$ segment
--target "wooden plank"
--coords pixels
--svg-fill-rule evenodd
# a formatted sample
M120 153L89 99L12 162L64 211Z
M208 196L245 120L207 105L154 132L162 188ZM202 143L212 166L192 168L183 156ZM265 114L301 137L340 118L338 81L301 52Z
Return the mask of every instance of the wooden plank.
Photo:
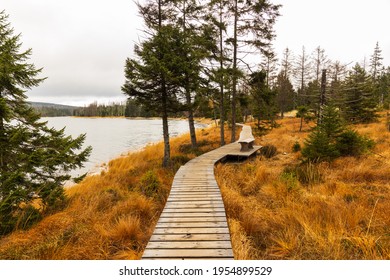
M207 199L197 199L195 198L190 201L186 201L180 200L182 201L176 201L168 200L166 204L167 205L173 204L173 203L179 206L183 204L186 205L186 203L189 207L192 204L200 205L204 205L206 204L214 206L214 205L221 204L223 205L223 202L221 198L217 199L211 199L213 198Z
M172 190L170 194L174 195L178 194L187 195L204 195L208 193L211 194L216 194L221 195L219 191L217 190L208 191L202 190L181 190L183 191L178 190L174 190L173 192Z
M160 220L159 218L158 223L166 223L171 222L173 221L182 223L187 222L196 222L200 223L207 222L222 222L222 221L226 222L226 217L187 217L178 216L174 217L160 217Z
M193 207L191 208L200 207L208 207L206 206L213 207L219 205L223 207L224 205L221 199L217 200L207 200L201 201L203 200L184 201L176 201L172 202L167 200L166 207L168 207L174 204L176 206L180 208L184 206L185 207Z
M198 204L203 203L208 204L212 203L214 205L221 202L221 198L219 197L212 197L194 198L189 198L187 197L183 198L177 197L173 197L173 198L168 200L167 203L178 203L179 206L181 204L179 203L192 204Z
M219 201L221 200L221 196L216 194L215 195L205 194L198 194L193 196L189 195L187 195L173 194L172 197L169 197L168 201L203 201L209 199L213 200L218 199Z
M196 199L200 197L207 197L205 196L212 197L222 197L220 193L216 190L212 192L205 191L201 192L194 192L184 193L187 191L176 191L172 193L172 191L168 199L172 196L175 197L187 197Z
M231 244L230 240L228 241L178 241L162 242L156 241L158 242L150 242L147 247L149 249L231 249Z
M219 195L222 197L219 189L210 189L212 188L206 189L201 189L193 188L195 189L187 188L177 188L179 189L171 190L170 195L181 195L185 196L194 195L208 195L206 194L215 195Z
M173 186L174 185L182 183L188 184L207 185L209 181L207 179L205 180L201 180L194 178L193 179L187 178L189 179L184 178L182 179L176 180L173 182Z
M215 188L219 189L218 185L214 184L213 184L210 182L203 183L191 182L175 182L172 186L172 188L181 187L189 187L206 188Z
M230 243L230 235L228 234L174 234L158 235L156 234L152 236L150 240L151 242L156 241L162 241L166 242L173 241L194 240L203 241L229 241Z
M162 235L171 234L229 234L229 231L227 227L225 228L221 228L218 227L214 228L155 228L153 235L154 234L164 234Z
M225 209L224 207L220 207L198 208L179 208L179 209L174 207L170 208L171 207L165 207L164 212L169 213L195 213L193 212L201 213L220 212L221 212L225 213Z
M209 209L220 208L224 209L224 204L221 202L216 202L215 204L209 203L186 203L188 202L182 203L179 202L171 203L168 202L165 207L167 208L186 209L189 207L192 209L201 208L205 208Z
M222 257L226 258L230 257L233 258L233 253L231 249L155 249L151 249L146 251L142 258L170 258L174 257L179 258L197 258L204 257L202 258Z
M195 196L210 195L217 195L221 197L222 197L219 189L210 189L202 190L194 189L196 190L191 189L181 188L179 189L171 190L170 195L181 196L192 196L197 197Z
M173 194L175 195L170 196L168 200L169 201L193 201L211 199L217 199L221 200L221 196L219 195L206 195L208 194L196 195L192 196L188 195L182 196L184 195L177 195Z
M204 223L196 222L177 222L171 221L173 222L165 222L167 223L161 222L163 223L158 222L155 228L182 228L187 228L187 229L191 228L195 229L196 228L226 228L227 226L227 222L225 221L220 221L202 222Z
M179 185L181 186L174 186L176 187L171 190L171 193L178 192L184 192L189 191L187 192L194 191L213 192L215 192L220 193L220 189L218 187L212 186L206 186L208 187L201 186L187 185L189 186L183 185Z
M176 212L163 212L160 217L161 218L181 217L185 218L186 217L202 217L206 218L211 217L226 217L224 211L219 212L215 212L211 211L209 212L192 212L188 213Z
M176 192L171 192L171 195L174 197L182 195L183 197L185 196L189 196L194 195L195 197L194 196L195 200L197 198L196 196L202 197L200 196L206 196L208 193L208 192L200 191L188 191L178 192L174 191ZM222 197L220 193L216 191L211 191L213 192L209 192L209 193L209 195L217 195L221 197L222 200ZM169 201L169 198L168 199Z

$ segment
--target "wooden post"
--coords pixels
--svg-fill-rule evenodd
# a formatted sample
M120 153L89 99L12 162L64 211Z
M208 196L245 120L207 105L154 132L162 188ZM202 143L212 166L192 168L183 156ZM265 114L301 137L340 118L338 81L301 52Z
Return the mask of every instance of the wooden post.
M388 131L390 132L390 113L388 112L387 111L386 125Z

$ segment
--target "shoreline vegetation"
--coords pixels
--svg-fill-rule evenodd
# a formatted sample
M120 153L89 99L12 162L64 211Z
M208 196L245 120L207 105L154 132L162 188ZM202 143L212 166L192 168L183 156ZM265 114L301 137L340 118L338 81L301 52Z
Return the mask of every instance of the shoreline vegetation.
M267 134L261 133L253 126L257 144L276 148L273 154L261 152L256 158L237 164L231 162L216 164L215 173L225 203L235 259L390 259L390 172L390 137L385 128L385 116L381 115L380 122L352 126L360 133L373 139L376 145L372 153L358 157L344 157L328 163L302 165L301 155L298 149L293 150L294 144L303 144L311 128L310 124L306 124L300 133L300 118L286 118L278 121L279 127L269 130ZM169 168L161 168L163 142L149 145L143 149L108 162L108 170L103 170L97 175L87 177L80 183L66 190L66 201L61 207L28 230L18 230L0 239L0 259L140 259L168 196L173 178L178 168L189 160L203 153L219 147L219 128L211 126L196 131L200 146L196 149L191 148L188 133L171 139L172 163Z
M96 119L105 118L123 119L136 120L161 120L161 117L135 117L115 116L71 116L69 117L76 118L92 118ZM209 125L215 123L215 121L209 118L204 118L198 117L200 118L194 118L194 121L197 123ZM168 118L168 120L187 120L187 118L183 117L171 117L173 118Z

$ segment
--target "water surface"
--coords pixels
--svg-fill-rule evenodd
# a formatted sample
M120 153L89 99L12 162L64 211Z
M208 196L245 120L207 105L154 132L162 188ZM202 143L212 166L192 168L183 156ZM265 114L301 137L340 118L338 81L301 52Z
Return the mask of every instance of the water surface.
M98 172L103 164L126 153L140 149L150 143L162 141L162 121L159 119L136 119L114 118L86 118L64 117L41 118L47 122L49 127L53 127L57 129L61 129L65 127L65 133L74 137L85 133L87 136L83 147L92 146L93 149L88 161L84 164L85 167L72 173L74 176L83 174L87 172L92 173ZM169 126L170 138L184 133L189 131L187 120L169 120ZM200 124L196 124L197 129L206 125Z

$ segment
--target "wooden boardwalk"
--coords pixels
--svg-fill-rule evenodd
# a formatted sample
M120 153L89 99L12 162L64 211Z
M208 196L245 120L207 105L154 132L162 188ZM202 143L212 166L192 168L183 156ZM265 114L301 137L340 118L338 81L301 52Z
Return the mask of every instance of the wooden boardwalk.
M255 153L261 147L257 146L247 152L240 152L240 145L236 142L222 147L202 155L190 161L179 169L174 178L170 194L165 207L159 219L153 234L144 252L142 259L234 259L224 206L219 188L214 177L214 165L219 161L229 156L246 158Z

